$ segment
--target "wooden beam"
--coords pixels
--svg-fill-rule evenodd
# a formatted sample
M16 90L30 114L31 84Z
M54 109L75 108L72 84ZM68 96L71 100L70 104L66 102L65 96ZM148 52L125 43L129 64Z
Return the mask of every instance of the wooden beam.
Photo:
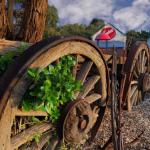
M52 128L52 124L48 123L42 123L34 125L20 133L19 133L11 138L11 148L14 149L15 149L22 145L28 141L32 140L33 136L37 134L41 134L48 130Z
M49 115L45 112L41 111L34 111L32 110L28 111L24 111L20 109L14 108L13 109L14 115L17 116L46 116Z

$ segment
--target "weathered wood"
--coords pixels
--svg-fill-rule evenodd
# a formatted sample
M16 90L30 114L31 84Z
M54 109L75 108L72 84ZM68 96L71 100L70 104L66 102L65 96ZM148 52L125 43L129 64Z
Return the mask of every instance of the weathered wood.
M95 49L95 47L85 42L77 41L67 41L54 45L52 46L54 47L49 48L50 46L48 45L44 46L33 55L31 52L32 58L30 58L31 64L27 63L28 59L23 61L27 64L22 67L27 68L43 68L54 62L65 55L78 55L78 54L82 56L87 60L91 60L92 64L94 63L101 77L102 89L102 98L106 98L107 93L106 68L105 64L101 56ZM47 130L51 128L49 127L43 127L43 129L41 129L38 125L34 125L38 127L34 131L34 127L31 127L20 133L12 137L11 142L11 147L17 147L31 140L33 135L40 132L42 133ZM14 95L18 95L18 91L13 89L17 89L16 85L20 82L21 83L24 79L25 70L21 68L20 68L18 73L16 70L17 76L13 75L14 79L12 79L10 85L7 86L11 88L10 89L7 93L3 93L4 95L0 101L0 108L1 106L0 112L2 116L2 118L6 118L3 115L3 109L5 113L5 103L9 100L7 99L7 94L14 97ZM11 130L8 130L10 134L2 134L3 138L6 139L11 136ZM4 149L9 144L5 142L4 143L0 141L0 143L4 144ZM3 122L0 122L0 127L4 126L8 124L3 124ZM11 123L12 118L8 118L7 121ZM17 83L16 84L16 79L17 79ZM17 77L19 76L20 78ZM18 90L20 89L19 87Z
M34 142L31 144L31 146L30 150L41 150L46 143L48 142L52 135L50 131L46 133L41 136L38 143Z
M93 64L93 62L91 61L85 61L85 62L82 66L78 74L77 73L77 78L76 79L81 81L81 83L84 83L85 80Z
M101 95L96 93L93 93L92 95L85 97L85 101L91 104L92 103L101 98Z
M77 69L79 61L79 55L76 55L75 58L76 63L73 67L72 72L73 75L76 79Z
M0 39L0 54L2 54L6 53L10 51L14 51L19 47L22 42L18 41L13 41L2 39ZM30 43L29 43L28 42L29 46L33 45Z
M133 86L131 88L130 94L130 98L133 96L134 92L138 89L137 85Z
M134 102L134 100L135 102L138 97L138 90L136 90L133 95L131 99L130 98L131 108L132 108Z
M45 112L41 111L32 111L34 110L26 111L22 111L21 109L13 108L13 112L15 116L23 116L21 117L26 116L46 116L49 115Z
M138 81L136 80L132 80L131 82L131 86L133 84L138 84Z
M41 134L48 130L52 128L52 124L48 123L44 123L40 124L37 124L31 127L16 135L11 138L11 145L12 149L18 148L20 146L30 140L32 140L33 136L37 134Z
M60 150L62 148L59 147L58 149L57 147L60 141L59 140L56 136L55 138L49 140L51 140L51 141L46 150Z
M13 121L13 114L12 112L10 100L7 102L7 104L6 109L4 111L1 119L0 120L0 150L11 150L10 145L10 140L11 128Z
M94 86L100 78L100 76L96 75L98 76L94 76L90 77L88 81L87 80L83 86L83 91L79 94L78 98L85 98L85 97L92 89L93 87L94 89Z

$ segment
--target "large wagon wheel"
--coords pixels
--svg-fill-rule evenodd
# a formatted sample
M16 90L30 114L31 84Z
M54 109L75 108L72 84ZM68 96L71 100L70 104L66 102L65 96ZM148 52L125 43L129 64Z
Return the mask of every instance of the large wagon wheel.
M107 79L108 75L107 68L103 58L97 47L84 38L75 37L71 38L67 38L58 40L58 38L48 39L42 41L32 46L20 56L12 66L10 66L3 78L3 80L0 86L0 149L3 150L16 149L20 149L30 143L33 149L42 149L46 144L49 139L50 139L49 149L55 149L59 144L59 138L54 138L53 134L53 130L57 128L54 124L47 122L36 124L27 128L21 132L19 132L15 135L11 134L14 123L17 118L15 117L20 117L20 119L26 116L44 116L48 115L44 112L38 111L33 111L25 112L17 108L21 100L23 95L30 85L28 78L26 73L28 68L43 68L51 64L58 63L60 58L66 55L73 55L76 59L76 63L72 71L77 80L80 80L83 85L83 89L81 93L76 93L76 99L65 106L64 110L63 121L61 125L60 138L64 138L65 142L76 144L83 144L85 141L85 135L89 138L93 138L98 129L104 113L105 107L100 108L100 102L106 103L107 93L109 89L109 84ZM37 133L41 135L40 141L37 146L32 140L33 136ZM78 114L77 110L81 112Z
M125 88L124 92L124 96L126 99L128 111L131 111L133 106L136 105L137 105L143 100L145 93L149 91L150 89L150 52L148 47L146 43L144 42L136 42L129 53L125 64L124 71L126 74Z

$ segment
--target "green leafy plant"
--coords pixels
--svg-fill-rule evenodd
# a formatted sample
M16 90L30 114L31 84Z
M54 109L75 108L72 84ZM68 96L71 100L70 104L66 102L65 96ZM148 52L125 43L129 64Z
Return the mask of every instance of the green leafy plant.
M34 134L32 138L32 140L33 140L37 143L39 143L41 135L42 134L37 134L39 133L35 134Z
M0 75L2 75L6 70L9 64L13 62L13 57L14 57L13 53L7 53L3 55L0 55Z
M5 72L8 67L8 65L9 65L15 60L13 58L17 55L19 55L23 53L25 49L29 48L28 47L28 44L23 42L22 42L18 48L14 51L11 51L6 53L2 55L0 55L0 75L1 75Z
M71 68L75 65L75 60L73 56L65 56L61 58L59 63L54 65L50 65L47 67L41 70L37 69L28 69L28 76L32 79L33 83L27 91L23 98L22 106L24 110L28 111L32 109L33 110L41 110L47 112L51 121L54 122L58 120L60 116L60 107L75 98L75 92L80 90L81 89L81 85L80 81L77 81L71 72Z

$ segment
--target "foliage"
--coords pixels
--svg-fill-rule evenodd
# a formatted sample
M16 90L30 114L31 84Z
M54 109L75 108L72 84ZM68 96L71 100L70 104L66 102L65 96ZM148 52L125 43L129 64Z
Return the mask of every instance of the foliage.
M45 27L44 36L43 34L44 38L47 38L49 36L59 36L60 35L57 29L57 24L59 19L58 14L57 8L54 6L48 5L48 7L46 17Z
M66 56L61 58L60 63L59 63L55 65L50 65L47 67L41 70L35 69L28 69L28 76L32 79L33 83L27 91L23 98L22 108L27 111L31 110L40 110L44 111L48 113L51 121L54 122L58 120L60 115L60 107L65 104L69 101L74 99L74 92L80 90L81 86L80 82L75 80L75 79L71 73L71 69L75 63L74 57L70 56Z
M48 5L47 13L46 17L46 21L45 26L46 28L50 28L51 27L56 28L58 20L59 20L57 8L54 6L52 6Z
M149 32L147 31L143 31L139 32L137 31L131 30L127 32L127 39L131 39L132 38L134 40L138 39L141 40L148 40L146 39L150 38L150 30Z
M131 31L128 31L126 35L127 35L126 47L128 48L126 48L128 52L131 48L132 46L132 45L134 42L139 40L142 41L147 41L148 39L149 37L150 39L150 30L149 32L147 31L143 31L139 32L134 30L129 30Z
M17 55L21 55L19 54L23 53L24 50L28 48L28 44L23 42L22 42L18 48L14 51L11 51L6 53L2 55L0 55L0 75L1 75L5 72L8 67L8 65L9 65L14 61L13 58Z
M2 75L5 71L9 64L13 62L13 55L14 57L13 53L6 53L5 55L1 55L0 58L0 75Z
M84 35L88 38L91 38L92 35L104 26L104 21L100 19L96 18L94 18L86 28L86 35Z
M61 36L61 34L58 29L59 28L55 28L51 27L49 28L47 28L44 33L44 38L46 38L50 36Z
M41 135L41 134L36 133L36 134L33 135L32 140L33 140L37 143L39 143Z
M78 23L74 24L69 24L65 25L60 28L60 34L63 35L67 36L72 35L83 35L83 37L86 32L86 26L82 24L76 24Z
M104 26L104 21L100 19L94 18L88 26L87 25L75 23L76 24L68 24L58 27L46 27L45 34L44 32L44 37L53 36L68 36L75 35L82 36L88 38L89 38L97 31Z

